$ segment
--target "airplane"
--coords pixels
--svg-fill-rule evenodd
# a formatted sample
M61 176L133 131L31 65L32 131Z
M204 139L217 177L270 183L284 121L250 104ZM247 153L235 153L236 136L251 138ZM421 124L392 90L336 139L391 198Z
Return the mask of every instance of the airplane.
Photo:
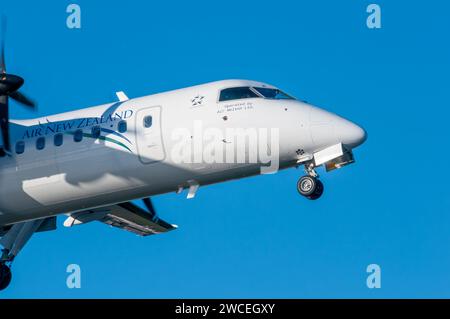
M160 219L150 198L156 195L187 190L187 198L193 198L202 186L258 175L271 163L258 159L254 161L205 161L202 156L206 150L194 147L191 156L202 160L181 161L174 154L175 148L181 149L209 129L224 137L215 136L208 142L214 150L237 146L235 141L223 133L229 129L242 129L258 133L270 128L270 134L279 138L271 145L272 162L277 162L276 170L303 166L306 174L298 180L297 191L308 200L318 200L325 190L316 170L323 165L328 172L354 162L353 150L366 141L367 133L363 128L344 118L295 98L270 84L247 80L223 80L147 96L131 99L123 92L117 92L117 101L98 106L28 120L9 120L9 99L34 109L36 104L19 90L25 81L22 77L7 72L5 61L5 44L3 35L0 55L0 122L2 147L0 153L0 244L3 248L0 260L0 291L8 287L12 278L11 266L12 262L34 233L56 230L56 216L65 215L64 227L72 227L96 221L143 236L163 233L174 230L177 226ZM203 133L195 129L200 122L205 129ZM250 156L248 144L243 152ZM174 139L174 132L178 132L180 140ZM135 200L142 200L143 205L135 204Z

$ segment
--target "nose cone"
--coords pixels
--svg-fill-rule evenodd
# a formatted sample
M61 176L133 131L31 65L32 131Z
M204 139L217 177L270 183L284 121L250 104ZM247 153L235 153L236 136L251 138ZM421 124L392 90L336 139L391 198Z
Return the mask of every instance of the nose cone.
M354 148L362 144L367 138L367 134L365 130L356 124L337 115L312 106L310 116L310 128L313 141L316 147L324 147L339 143L343 144L348 148Z
M367 134L365 130L359 126L352 122L342 118L338 117L334 120L334 132L338 138L341 143L351 148L354 148L364 143L367 138Z

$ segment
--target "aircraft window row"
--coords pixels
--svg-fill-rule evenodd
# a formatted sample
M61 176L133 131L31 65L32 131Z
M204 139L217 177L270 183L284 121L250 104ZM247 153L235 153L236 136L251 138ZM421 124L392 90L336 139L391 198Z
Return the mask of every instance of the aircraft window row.
M64 136L63 133L58 133L54 135L54 145L58 147L63 145ZM24 153L25 149L25 141L18 141L15 146L15 150L16 154L20 154ZM77 129L73 134L73 138L74 142L81 142L84 136L82 129ZM92 137L96 139L100 138L101 134L101 126L95 126L91 128L91 133ZM36 149L41 150L45 148L46 142L46 137L39 137L36 141ZM118 131L121 133L125 133L127 130L127 123L124 119L118 123ZM144 126L149 127L152 125L152 118L153 117L149 116L144 119Z
M234 100L250 98L258 98L275 99L279 100L284 99L295 99L282 91L278 89L271 88L249 87L235 87L233 88L229 88L223 89L220 93L219 100L220 102Z

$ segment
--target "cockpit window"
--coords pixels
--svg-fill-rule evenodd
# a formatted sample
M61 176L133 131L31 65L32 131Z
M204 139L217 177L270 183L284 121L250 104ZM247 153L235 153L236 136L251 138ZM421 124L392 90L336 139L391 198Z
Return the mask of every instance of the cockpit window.
M273 99L279 99L277 100L286 99L294 99L294 98L285 93L278 89L268 88L261 88L255 87L254 89L259 93L266 98Z
M219 101L226 101L239 99L254 98L258 98L259 96L253 91L252 91L250 87L237 87L233 88L228 88L221 91Z

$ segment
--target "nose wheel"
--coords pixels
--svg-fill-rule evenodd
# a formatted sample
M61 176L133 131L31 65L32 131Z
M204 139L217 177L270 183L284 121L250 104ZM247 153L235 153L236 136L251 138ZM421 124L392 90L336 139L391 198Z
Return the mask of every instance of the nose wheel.
M316 200L320 198L322 196L324 189L323 183L318 179L315 177L307 175L300 178L297 184L297 189L300 194L305 197L311 200Z
M317 200L322 196L324 189L323 183L319 180L319 176L315 170L314 162L310 162L305 164L305 171L308 175L302 177L298 180L297 185L297 189L300 194L305 197L311 200Z

